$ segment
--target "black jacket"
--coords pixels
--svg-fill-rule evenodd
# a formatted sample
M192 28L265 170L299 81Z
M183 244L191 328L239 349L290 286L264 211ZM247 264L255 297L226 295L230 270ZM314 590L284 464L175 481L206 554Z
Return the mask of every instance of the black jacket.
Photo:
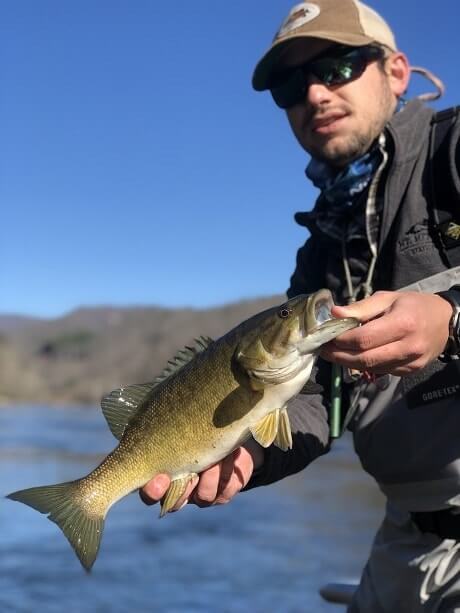
M387 151L389 159L378 186L378 197L382 199L376 267L372 285L374 291L379 289L396 290L446 270L448 266L438 248L431 223L429 166L430 162L429 148L433 111L418 101L412 101L401 111L394 116L385 130ZM295 444L290 452L283 452L272 446L267 450L264 467L251 479L249 487L270 483L300 470L317 457L329 450L329 433L328 422L330 365L319 359L316 379L324 388L324 393L312 396L299 396L290 403L289 411ZM289 297L302 293L309 293L324 287L331 289L337 303L345 303L347 295L340 242L323 234L315 224L315 210L322 204L319 200L311 213L296 215L298 222L308 227L311 235L297 254L296 267L287 293ZM358 412L351 426L355 433L355 445L364 466L382 483L379 467L388 451L387 433L379 443L378 426L388 406L401 396L401 386L395 380L390 394L377 402L380 408L371 421L363 419L364 409ZM346 243L354 284L360 283L369 266L370 253L368 241L363 238ZM450 177L458 195L460 194L460 122L456 123L452 134L449 163ZM406 451L404 441L395 441L403 448L389 481L417 480L417 476L404 474L400 469L405 460L404 454L415 454L410 445ZM354 211L354 215L365 215L366 199ZM422 383L432 375L429 368L418 380ZM459 449L450 454L460 458L460 430L457 434ZM405 429L418 428L419 420L414 425L405 424ZM399 414L395 420L395 427L401 428ZM367 394L373 397L378 392L372 388ZM372 451L372 461L367 462L370 447ZM432 428L434 424L429 420L424 426ZM391 422L384 430L393 432ZM457 373L451 373L450 377L458 377ZM389 476L384 470L383 480ZM360 418L365 425L360 428ZM460 406L460 395L457 400Z

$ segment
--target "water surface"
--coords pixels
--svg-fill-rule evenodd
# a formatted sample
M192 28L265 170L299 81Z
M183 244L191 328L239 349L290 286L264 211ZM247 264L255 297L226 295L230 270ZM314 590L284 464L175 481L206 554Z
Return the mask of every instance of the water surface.
M5 494L16 489L74 479L91 470L115 444L99 410L85 408L57 409L42 407L0 408L0 612L29 613L121 613L134 611L138 613L215 612L340 613L340 608L321 601L317 591L323 583L357 577L365 560L373 534L382 514L382 500L374 485L358 466L348 438L339 441L332 452L299 474L280 483L239 495L230 505L200 510L191 506L158 522L158 508L143 505L135 493L121 501L109 513L99 555L91 574L86 574L59 529L39 513L21 504L4 499Z

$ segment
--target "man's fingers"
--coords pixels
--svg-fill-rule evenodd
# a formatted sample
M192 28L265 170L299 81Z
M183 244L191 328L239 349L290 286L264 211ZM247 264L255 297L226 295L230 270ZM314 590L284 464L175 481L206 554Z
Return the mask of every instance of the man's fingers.
M335 352L344 351L352 353L363 352L391 342L396 342L400 340L401 336L396 329L387 330L384 323L383 328L379 326L376 327L374 321L353 330L346 332L321 348L320 355L327 360L331 352Z
M346 332L335 339L330 343L324 346L326 352L336 349L346 351L362 352L388 344L397 342L404 337L411 325L410 314L406 317L393 316L392 313L387 313L384 317L380 317L366 323L362 326Z
M395 301L395 292L378 292L370 297L345 307L337 306L332 307L332 316L337 317L353 317L359 320L363 325L346 332L324 346L325 351L320 354L326 359L330 359L331 351L338 349L345 351L363 351L399 340L402 335L401 328L397 320L393 326L388 320L388 310ZM385 316L381 322L383 314Z
M165 474L158 474L142 488L139 492L141 498L145 504L152 505L158 502L165 494L171 482L169 476Z
M221 473L222 463L218 463L201 473L199 482L193 495L193 502L199 506L206 506L214 502L217 495Z
M221 480L222 487L219 491L215 504L224 504L228 502L246 486L250 479L254 471L255 466L260 467L263 461L263 450L256 442L252 440L244 446L238 449L234 453L234 460L230 477L227 481Z
M402 374L406 374L425 365L420 361L423 359L419 352L415 350L415 346L411 348L398 341L363 352L359 351L355 352L349 352L337 350L329 351L325 349L321 354L325 359L339 363L344 366L355 370L371 372L375 374L385 374L389 373L398 375Z
M243 474L238 462L243 451L241 448L223 461L221 476L218 491L215 502L215 504L224 504L230 501L245 485Z
M218 488L218 494L225 490L225 489L230 482L234 474L235 466L235 462L240 452L240 449L238 449L229 456L224 459L221 463L221 470L219 483Z
M379 291L369 297L346 306L334 306L332 309L332 315L335 317L354 317L363 323L377 317L390 307L397 298L397 294L394 292Z

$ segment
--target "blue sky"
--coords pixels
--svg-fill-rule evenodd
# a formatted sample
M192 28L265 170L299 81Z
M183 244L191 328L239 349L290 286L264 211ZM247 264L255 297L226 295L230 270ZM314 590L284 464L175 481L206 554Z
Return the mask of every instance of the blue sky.
M272 104L269 95L252 92L250 82L253 67L293 3L285 0L235 0L231 2L131 0L0 0L0 197L2 216L0 247L0 311L55 317L81 305L118 305L153 304L202 307L285 291L294 264L295 252L307 236L293 221L294 211L310 209L316 195L302 174L308 159L291 136L283 113ZM453 0L435 4L430 0L376 0L371 4L391 22L401 49L407 53L412 63L430 68L443 79L448 89L438 108L460 103L458 72L460 6ZM425 84L416 76L410 92L419 93Z

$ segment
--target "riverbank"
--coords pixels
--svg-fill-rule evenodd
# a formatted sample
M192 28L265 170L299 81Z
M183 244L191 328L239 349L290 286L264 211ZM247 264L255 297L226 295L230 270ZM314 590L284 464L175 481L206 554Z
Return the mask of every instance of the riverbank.
M129 308L83 308L57 319L49 320L0 316L0 403L4 405L29 403L61 406L84 405L99 405L102 396L123 385L151 381L164 369L168 362L178 351L201 335L217 338L236 325L254 314L282 301L282 296L272 297L235 303L212 309L171 309L155 307Z

